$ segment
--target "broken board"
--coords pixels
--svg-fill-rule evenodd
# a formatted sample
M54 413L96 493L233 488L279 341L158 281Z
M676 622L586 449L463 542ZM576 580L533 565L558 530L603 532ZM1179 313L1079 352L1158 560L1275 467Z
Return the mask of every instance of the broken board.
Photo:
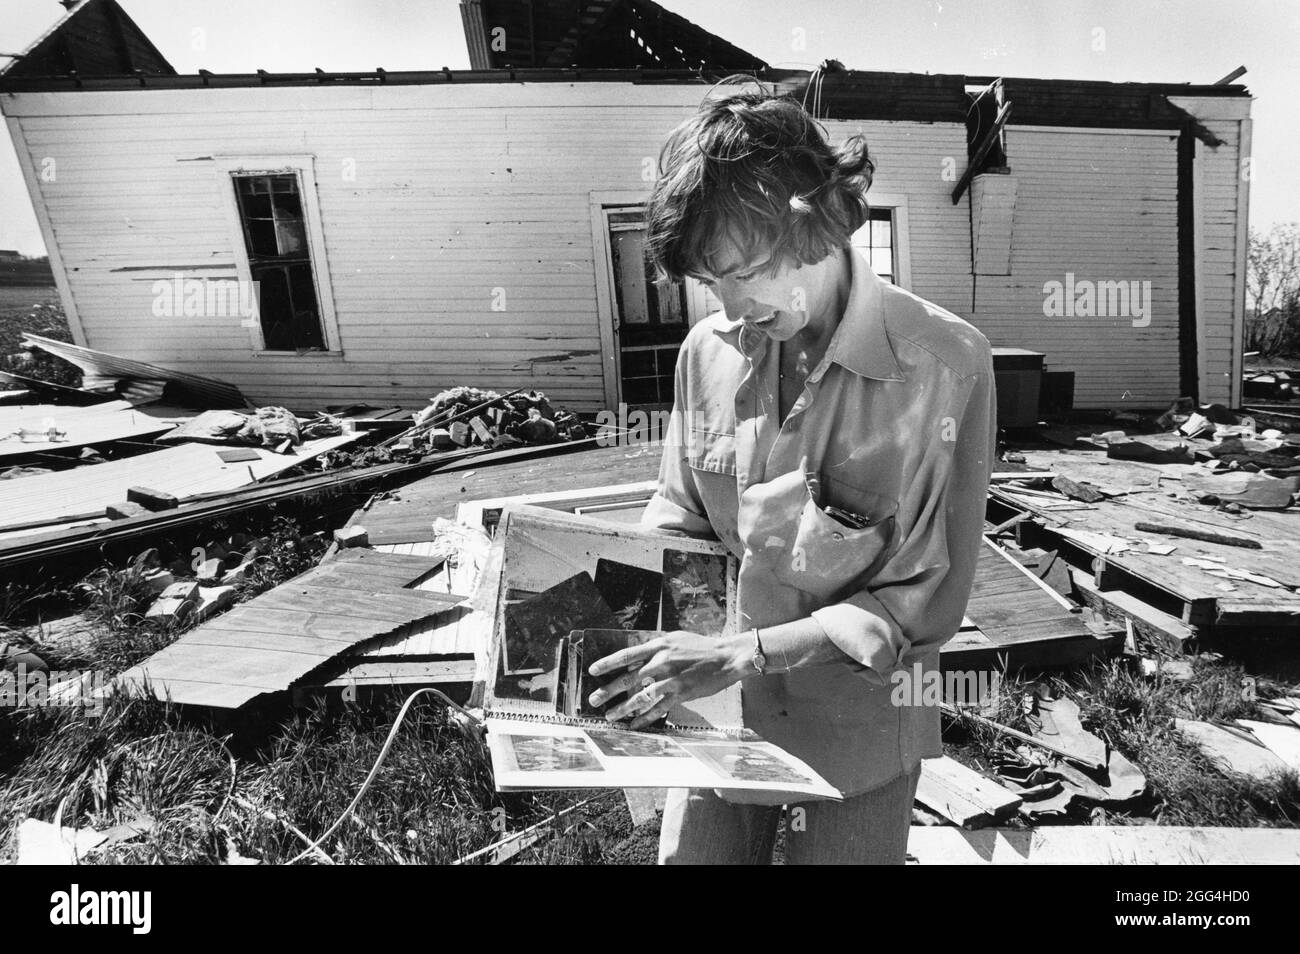
M347 551L325 567L317 567L184 634L179 640L117 678L112 688L144 692L180 704L236 709L263 694L283 691L364 640L396 631L414 622L438 614L460 600L411 588L411 584L437 569L437 561L424 558Z
M947 756L922 761L922 771L915 797L918 802L959 826L965 828L982 828L1015 814L1023 803L1021 798L1003 786Z

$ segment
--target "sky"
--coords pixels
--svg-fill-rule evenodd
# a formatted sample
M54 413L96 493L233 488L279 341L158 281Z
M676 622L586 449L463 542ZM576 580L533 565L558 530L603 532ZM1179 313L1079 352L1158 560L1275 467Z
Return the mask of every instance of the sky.
M1300 3L1290 0L804 0L659 0L662 5L778 67L810 68L831 57L851 69L1097 80L1212 83L1243 64L1249 71L1241 80L1254 95L1250 225L1262 232L1281 222L1300 221L1300 134ZM457 0L118 0L179 72L309 71L317 67L333 71L469 68ZM41 255L44 247L9 137L0 135L0 247ZM0 0L0 53L21 52L63 15L57 0Z

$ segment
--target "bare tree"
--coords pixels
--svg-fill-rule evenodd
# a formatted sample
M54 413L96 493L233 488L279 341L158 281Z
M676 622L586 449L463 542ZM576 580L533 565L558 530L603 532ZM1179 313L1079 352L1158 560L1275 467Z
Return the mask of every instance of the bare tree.
M1270 356L1300 351L1300 223L1276 224L1266 237L1251 229L1249 239L1246 278L1247 313L1246 317L1244 351L1259 351L1261 356Z

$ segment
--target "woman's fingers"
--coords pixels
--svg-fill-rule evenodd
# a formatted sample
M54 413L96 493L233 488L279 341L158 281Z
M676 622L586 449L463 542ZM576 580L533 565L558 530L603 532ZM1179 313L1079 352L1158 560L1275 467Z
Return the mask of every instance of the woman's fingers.
M676 703L676 691L674 687L676 680L670 680L655 684L654 688L659 690L658 700L648 709L636 717L630 724L631 729L640 729L650 725L667 715Z
M633 670L617 677L594 691L589 697L588 701L591 706L600 706L610 699L626 692L630 692L643 687L648 680L642 676L637 669Z
M652 657L660 649L660 641L656 639L640 645L628 647L596 661L588 670L590 675L598 677L639 666Z
M638 728L651 723L667 713L675 704L676 697L681 689L681 682L675 678L659 682L651 682L608 713L606 717L610 722L631 717L637 717L630 727Z

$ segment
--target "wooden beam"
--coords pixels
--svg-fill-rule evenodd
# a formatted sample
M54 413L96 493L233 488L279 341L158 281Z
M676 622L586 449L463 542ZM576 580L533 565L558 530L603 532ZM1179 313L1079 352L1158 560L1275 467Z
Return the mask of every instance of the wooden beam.
M979 165L987 155L1009 119L1012 106L1011 102L1004 102L995 118L993 125L971 158L966 170L954 189L952 195L952 204L956 205L972 180Z
M998 783L945 756L937 759L927 759L922 762L922 772L915 797L917 801L963 828L985 827L1017 812L1022 803L1022 799Z
M1220 79L1216 81L1213 85L1229 85L1242 76L1247 73L1247 69L1243 64Z

